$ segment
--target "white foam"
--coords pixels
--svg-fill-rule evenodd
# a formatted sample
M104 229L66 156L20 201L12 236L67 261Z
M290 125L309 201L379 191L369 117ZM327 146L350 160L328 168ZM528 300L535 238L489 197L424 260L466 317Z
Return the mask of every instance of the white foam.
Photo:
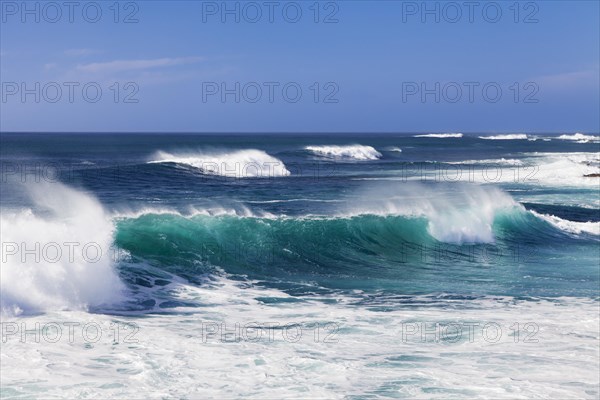
M416 135L413 137L426 138L462 138L464 134L460 133L445 133L441 134L424 134Z
M400 177L371 178L375 180L418 180L427 179L451 182L479 183L488 184L513 183L538 186L578 187L587 188L598 187L600 178L596 177L584 176L600 173L600 153L574 152L570 153L525 153L521 159L466 160L453 162L444 162L449 166L436 168L432 164L430 169L422 169L417 175L410 177L398 176ZM399 175L405 174L405 171L398 171ZM469 163L476 166L470 167ZM358 178L369 180L370 178Z
M560 218L553 215L543 214L538 213L532 210L529 211L537 217L549 223L555 227L559 229L570 233L579 234L583 233L583 232L595 235L600 236L600 222L587 221L589 222L579 222L571 221Z
M447 164L452 164L459 165L466 164L470 165L473 164L485 164L487 165L492 164L503 165L516 166L523 165L523 161L519 159L508 159L502 158L500 159L496 159L474 160L468 160L453 162L444 162Z
M527 140L528 138L529 137L525 134L502 134L504 135L483 136L479 136L479 139L492 140Z
M382 154L374 148L370 146L355 144L357 145L346 145L340 146L336 145L308 146L305 149L312 152L317 155L337 159L347 159L364 161L365 160L376 160L382 157Z
M426 298L413 297L425 305L418 307L399 305L396 297L370 307L355 303L362 298L338 295L325 302L308 296L298 302L273 305L259 302L257 297L290 298L281 291L221 280L210 286L196 287L182 283L171 289L171 298L182 301L197 300L206 306L195 308L183 308L173 313L160 312L142 317L65 312L4 321L33 327L55 322L63 327L62 339L53 344L43 339L37 344L30 333L25 343L19 340L19 334L9 336L2 346L3 391L26 397L95 398L138 398L140 392L151 393L150 398L328 398L402 397L429 399L435 387L436 398L510 399L517 398L598 398L599 332L598 301L582 298L524 301L508 297L461 300L441 300L428 307ZM103 334L99 340L86 346L80 328L87 324L101 327ZM62 323L78 323L72 345L68 340L68 330ZM244 330L246 326L266 327L260 335ZM140 328L133 337L125 325L135 323ZM114 325L120 326L120 340L114 340ZM292 327L268 332L269 326ZM462 332L457 341L457 326ZM94 337L94 327L88 334Z
M598 177L586 177L585 175L597 174L600 173L600 153L596 153L575 152L573 153L530 153L528 161L530 164L535 166L535 171L531 170L531 179L527 179L527 182L540 185L550 185L576 187L598 187L600 180Z
M574 133L576 134L568 135L561 135L556 139L574 141L577 143L579 143L583 144L592 142L593 143L600 141L600 136L587 135L580 133Z
M123 208L115 210L110 214L112 218L138 218L145 215L174 215L189 218L196 216L209 216L213 217L224 216L230 216L252 218L266 218L273 219L279 217L263 210L257 210L251 209L242 204L238 204L230 207L215 205L202 207L198 206L189 206L182 210L168 207L159 207Z
M82 309L106 303L118 302L123 286L113 268L111 249L113 226L99 202L89 195L57 183L44 182L27 187L27 192L36 205L36 210L27 209L16 212L3 211L1 218L1 232L3 252L0 284L2 314L14 314L63 309Z
M181 153L175 154L162 151L157 152L150 163L173 163L187 165L199 169L205 174L236 178L256 178L289 176L290 172L286 168L283 162L261 150L249 149L244 150L216 152Z

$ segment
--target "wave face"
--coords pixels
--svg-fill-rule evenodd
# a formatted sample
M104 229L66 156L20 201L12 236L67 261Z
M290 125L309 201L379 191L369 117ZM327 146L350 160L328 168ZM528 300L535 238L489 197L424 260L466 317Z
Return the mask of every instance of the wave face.
M321 146L307 146L305 149L319 156L335 159L357 160L361 161L372 160L376 160L382 157L382 154L372 147L363 145L345 145L341 146L335 145L325 145Z
M413 137L422 138L462 138L464 134L460 133L445 133L441 134L424 134L416 135Z
M491 222L476 219L466 222L455 215L432 221L425 217L365 214L348 217L253 218L230 216L211 217L200 215L188 217L172 214L148 214L132 219L118 221L115 243L130 254L134 262L151 265L163 272L181 277L194 284L202 284L208 275L238 276L261 281L266 286L277 287L296 295L317 290L353 289L364 290L378 288L406 294L455 291L469 287L472 291L493 290L512 295L523 294L523 289L512 287L524 271L513 270L515 262L531 274L540 277L539 287L529 287L525 293L551 293L557 290L565 290L565 282L547 277L548 267L535 267L530 264L551 254L560 258L564 257L554 251L541 249L573 243L586 232L574 233L570 227L565 227L536 214L515 208L497 213ZM158 275L142 273L137 267L130 282L150 287ZM594 269L594 256L569 273L577 280ZM475 266L498 265L499 271L474 271ZM480 241L456 243L456 239ZM443 243L436 236L453 241ZM454 228L441 223L454 223Z
M479 136L479 139L490 140L527 140L528 138L529 137L525 134L506 134L502 135L484 136Z
M236 178L260 178L290 176L290 172L286 168L283 162L261 150L248 149L243 150L224 152L192 153L185 153L173 154L162 151L157 152L150 163L171 163L189 166L199 169L205 174Z
M28 195L38 208L34 209L25 209L15 212L3 210L1 218L1 233L3 244L3 252L0 281L2 310L3 314L15 314L64 309L77 310L86 310L90 307L123 301L120 295L124 287L114 269L110 250L113 239L113 226L99 202L91 196L57 183L49 184L39 183L26 188Z

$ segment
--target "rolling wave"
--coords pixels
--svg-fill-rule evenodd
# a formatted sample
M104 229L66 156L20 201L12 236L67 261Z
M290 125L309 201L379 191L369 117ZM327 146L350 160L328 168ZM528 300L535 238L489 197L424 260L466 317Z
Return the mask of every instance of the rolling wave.
M222 152L190 153L173 154L161 151L157 152L150 163L172 163L186 165L200 170L204 174L221 176L235 178L254 178L277 177L289 176L290 173L282 161L260 150L250 149L242 150Z
M395 146L391 146L384 149L387 151L394 152L402 153L402 149L399 147Z
M481 136L479 136L479 139L490 140L527 140L528 136L525 134L503 134L503 135Z
M600 236L600 221L577 222L568 220L552 215L545 214L541 214L531 210L530 212L537 217L549 223L555 227L563 231L575 234L588 233L596 236Z
M289 279L293 276L301 276L300 281L319 278L337 280L344 276L375 278L398 273L387 269L407 263L422 268L426 263L422 252L438 248L443 243L436 239L429 220L423 217L364 215L349 217L314 217L262 219L229 216L209 217L200 215L192 217L148 214L137 218L118 221L115 242L135 259L149 262L165 271L194 281L208 273L223 271L229 274L248 276L253 279ZM584 230L575 231L572 227L585 225L562 220L559 224L535 213L515 209L509 212L496 214L491 228L497 241L492 248L507 250L516 239L539 247L545 243L562 243L574 234L587 234ZM444 248L464 257L475 249L490 243L447 243Z
M296 277L310 281L316 277L330 280L333 285L344 285L343 276L359 277L358 284L366 277L387 276L395 268L408 263L418 269L423 267L422 249L444 244L452 245L452 253L467 255L472 247L491 244L501 246L520 241L530 246L584 239L594 240L600 233L600 222L577 222L527 210L505 193L495 188L464 185L436 186L413 185L389 186L370 186L350 204L338 206L339 212L329 215L278 216L254 211L246 207L240 210L222 209L197 210L185 216L174 210L144 210L134 213L108 214L97 200L87 194L59 184L43 184L28 190L38 208L2 214L3 247L10 242L31 250L41 243L55 243L43 259L21 259L27 254L5 247L0 271L2 313L10 315L59 309L82 310L118 303L128 296L125 282L141 285L151 285L145 276L138 276L139 268L120 267L121 258L111 258L115 248L130 261L157 266L164 271L200 283L206 274L222 272L269 280ZM92 252L81 253L82 248L92 243ZM63 256L55 259L56 251L62 251Z
M445 133L441 134L424 134L416 135L413 137L422 138L462 138L464 134L460 133Z
M448 161L444 163L449 164L459 165L464 164L469 165L473 164L494 165L503 165L516 166L523 165L523 160L517 159L508 159L503 158L499 159L494 159L474 160L454 161L456 162Z
M334 159L340 159L364 161L369 160L376 160L382 157L382 154L374 148L370 146L360 145L348 145L340 146L336 145L314 146L307 146L305 149L319 156Z
M563 140L575 141L578 143L586 144L587 143L596 143L600 141L600 136L587 135L580 133L575 133L577 134L567 135L562 135L558 137L558 139Z

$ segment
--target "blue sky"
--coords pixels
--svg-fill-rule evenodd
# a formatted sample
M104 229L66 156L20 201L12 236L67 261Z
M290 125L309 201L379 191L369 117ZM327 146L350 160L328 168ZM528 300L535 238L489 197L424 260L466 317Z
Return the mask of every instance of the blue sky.
M599 132L600 99L600 10L598 1L477 2L470 11L465 2L325 1L272 2L272 9L263 2L226 2L229 10L239 9L239 22L234 14L222 14L223 2L181 1L122 1L115 9L113 1L81 2L72 12L58 1L61 15L45 3L27 2L30 13L24 13L22 2L2 1L0 44L2 92L0 122L1 131L146 132ZM94 24L96 4L102 14ZM92 103L98 87L103 97ZM222 98L223 86L231 92Z

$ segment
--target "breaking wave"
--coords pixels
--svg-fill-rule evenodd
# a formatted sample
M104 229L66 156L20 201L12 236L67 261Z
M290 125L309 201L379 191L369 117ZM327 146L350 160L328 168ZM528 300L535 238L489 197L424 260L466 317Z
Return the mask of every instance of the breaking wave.
M171 163L185 165L198 169L204 174L221 176L235 178L256 178L289 176L290 174L283 162L261 150L249 149L242 150L221 152L187 153L173 154L162 151L157 152L150 163Z
M382 154L372 147L363 145L346 145L342 146L336 145L325 145L323 146L307 146L305 149L319 156L335 159L343 159L358 160L362 161L367 160L376 160L382 157Z
M416 135L413 137L424 138L462 138L464 134L460 133L445 133L441 134L424 134Z
M41 183L26 188L35 207L16 211L3 210L1 218L1 231L3 250L0 285L2 313L11 315L57 309L86 310L92 307L119 301L123 286L113 266L111 251L114 226L98 201L89 195L58 183Z
M527 140L528 138L529 137L525 134L502 134L504 135L483 136L479 136L479 139L490 140Z
M600 136L587 135L580 133L574 133L576 134L568 135L562 135L558 137L558 139L563 140L575 141L578 143L588 143L593 142L591 143L599 142L600 140Z

